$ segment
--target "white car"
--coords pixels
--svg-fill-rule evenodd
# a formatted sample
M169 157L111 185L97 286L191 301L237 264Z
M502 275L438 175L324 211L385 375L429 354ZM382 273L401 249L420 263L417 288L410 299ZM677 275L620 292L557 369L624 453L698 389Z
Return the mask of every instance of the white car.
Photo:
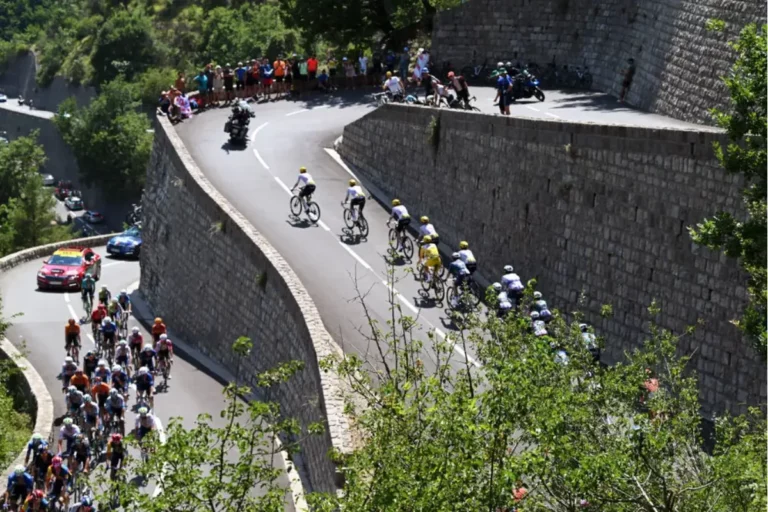
M46 186L52 186L55 184L55 180L52 174L42 174L41 176L43 181L43 185Z
M8 101L7 100L7 96L4 94L0 93L0 103Z

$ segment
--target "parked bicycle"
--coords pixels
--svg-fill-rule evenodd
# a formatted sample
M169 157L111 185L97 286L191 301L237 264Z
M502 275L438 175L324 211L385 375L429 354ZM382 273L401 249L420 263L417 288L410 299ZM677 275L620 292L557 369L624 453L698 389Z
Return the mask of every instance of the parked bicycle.
M320 218L320 208L318 204L312 200L311 194L305 197L304 202L306 206L303 207L301 198L295 193L290 200L290 208L292 215L296 218L300 218L303 209L311 223L317 223Z

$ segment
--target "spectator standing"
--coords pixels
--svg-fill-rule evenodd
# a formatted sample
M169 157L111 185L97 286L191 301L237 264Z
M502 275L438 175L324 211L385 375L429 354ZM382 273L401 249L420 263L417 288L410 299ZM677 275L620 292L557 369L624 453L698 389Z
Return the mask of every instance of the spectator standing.
M237 98L243 98L245 93L245 82L246 78L247 68L242 62L238 62L238 66L235 72L236 78Z
M381 83L382 69L382 63L381 56L377 51L373 56L371 69L370 74L372 77L372 82L374 85L378 85Z
M620 96L618 101L623 104L626 94L628 93L632 83L636 70L635 61L633 58L629 58L627 62L627 67L623 71L623 81Z
M346 56L343 59L343 63L345 74L345 84L346 88L350 88L355 89L355 83L356 75L354 66L351 61L348 60Z
M400 55L399 64L399 72L401 80L405 85L408 74L408 70L410 63L409 47L405 47L402 54Z
M294 59L287 59L286 62L285 73L284 86L285 92L284 96L285 98L289 97L291 93L295 90L295 84L297 80L297 77L294 77L292 72L294 63Z
M495 101L498 101L499 108L502 115L510 115L510 105L512 97L512 82L509 77L506 69L502 69L496 83L497 92Z
M333 54L329 53L327 62L328 68L329 79L329 83L332 87L334 81L337 74L338 61Z
M308 78L308 64L304 57L300 55L299 60L299 71L302 82L307 82ZM306 89L306 83L304 87Z
M368 57L361 52L358 58L358 67L360 78L358 79L361 85L366 85L366 80L368 69Z
M215 94L214 81L215 73L213 69L213 64L209 63L206 67L205 72L207 80L207 86L208 88L206 92L206 104L211 105L215 104Z
M262 60L262 64L260 68L260 73L263 90L267 101L270 100L272 88L274 68L271 66L268 58L264 57Z
M186 83L185 76L184 72L179 71L176 79L174 83L174 87L180 92L182 92L182 93L186 91Z
M280 53L277 58L273 64L273 74L275 83L274 88L276 95L280 95L286 91L286 80L287 64L285 60Z
M294 91L298 94L302 93L303 88L303 84L301 83L300 64L298 56L294 54L293 57L293 61L291 65L291 72L293 76L293 83Z
M234 73L232 68L229 63L224 66L223 73L224 91L225 99L227 103L231 103L234 99Z
M323 69L320 74L317 78L317 83L318 89L325 92L329 92L331 89L329 82L329 77L325 69Z
M245 67L245 90L244 99L252 97L255 95L255 83L252 71L256 61L257 60L253 59Z
M192 80L197 84L199 108L205 108L207 105L208 81L208 77L205 68L199 72L199 74Z
M318 62L314 54L307 60L307 65L309 80L315 80L317 76Z
M224 84L223 71L221 66L217 65L214 72L214 99L217 104L221 101L224 96Z

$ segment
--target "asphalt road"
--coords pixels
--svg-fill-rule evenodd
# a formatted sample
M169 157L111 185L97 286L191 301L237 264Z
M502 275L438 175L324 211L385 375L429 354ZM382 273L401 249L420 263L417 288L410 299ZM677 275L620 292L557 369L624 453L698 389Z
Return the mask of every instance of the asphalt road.
M0 294L3 300L3 315L7 318L19 312L23 315L11 319L13 324L7 334L8 339L23 351L30 362L40 374L53 398L56 418L61 419L65 413L65 404L61 389L61 381L57 379L65 356L63 330L67 318L83 316L84 312L77 292L37 291L35 281L36 273L42 262L42 258L19 266L0 276ZM224 405L222 398L222 385L177 354L173 369L173 378L169 383L169 389L156 395L155 412L162 426L167 425L170 417L182 417L185 427L192 427L199 413L209 413L215 426L223 426L224 421L218 416ZM116 260L106 256L105 246L95 249L103 256L102 275L99 285L107 285L114 294L124 288L132 293L138 286L140 268L137 261ZM135 417L134 411L126 414L126 432L134 427ZM134 325L140 328L145 340L152 338L135 319L131 319L131 329ZM292 500L287 492L285 511L295 511ZM82 341L84 345L82 354L94 343L84 334ZM290 484L284 472L279 484L288 490ZM135 390L131 389L130 409L135 403ZM276 457L276 464L284 470L282 458ZM146 492L155 492L151 482ZM90 332L90 327L86 325L83 332ZM58 434L58 425L54 430Z

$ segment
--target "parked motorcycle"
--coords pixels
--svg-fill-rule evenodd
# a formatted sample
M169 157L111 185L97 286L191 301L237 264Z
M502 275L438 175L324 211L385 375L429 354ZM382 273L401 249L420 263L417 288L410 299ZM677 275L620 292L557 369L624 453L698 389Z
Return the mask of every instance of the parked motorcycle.
M524 68L514 79L512 90L512 94L513 100L531 98L529 97L534 97L542 103L545 99L545 95L541 89L539 80Z

